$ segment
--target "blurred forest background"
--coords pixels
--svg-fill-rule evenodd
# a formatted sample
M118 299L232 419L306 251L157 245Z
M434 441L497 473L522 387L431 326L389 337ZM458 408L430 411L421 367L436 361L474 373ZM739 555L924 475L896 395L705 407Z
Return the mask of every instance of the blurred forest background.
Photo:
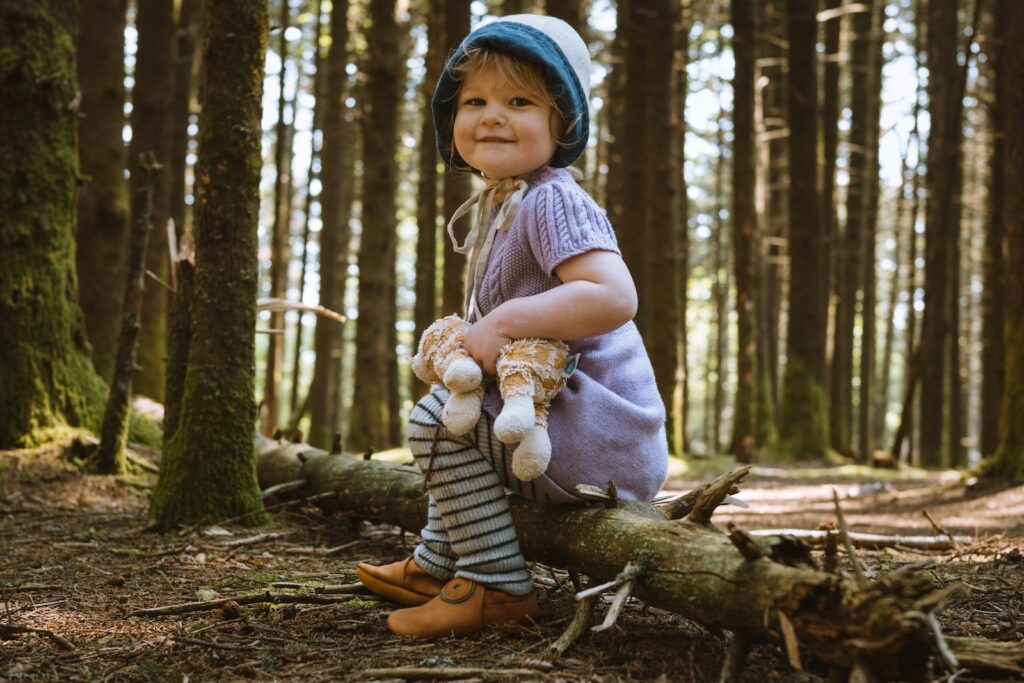
M78 4L76 53L79 184L75 251L78 297L97 375L109 382L116 362L130 229L142 216L151 222L134 393L164 401L170 308L180 285L169 267L168 219L178 240L196 225L204 44L226 44L251 29L266 59L252 95L262 106L258 226L259 296L321 306L345 314L347 321L265 305L256 323L255 385L261 432L302 429L311 445L327 447L339 432L346 451L401 446L405 417L421 391L408 366L420 329L460 307L464 258L453 253L442 230L447 218L472 190L472 180L447 173L436 153L428 103L439 69L452 48L471 28L495 15L540 11L563 18L582 33L593 54L591 140L579 165L585 187L608 212L641 295L638 317L671 418L669 434L676 455L734 454L740 462L824 458L831 450L865 463L879 452L925 467L964 467L997 452L1004 401L1006 269L1004 146L1007 82L1020 82L1002 61L1003 39L1016 0L346 0L270 0L268 33L241 17L232 31L210 22L199 0L83 0ZM150 189L139 189L144 151L161 163ZM246 271L246 263L224 258L221 268ZM72 3L50 2L58 20ZM223 114L243 121L247 109Z

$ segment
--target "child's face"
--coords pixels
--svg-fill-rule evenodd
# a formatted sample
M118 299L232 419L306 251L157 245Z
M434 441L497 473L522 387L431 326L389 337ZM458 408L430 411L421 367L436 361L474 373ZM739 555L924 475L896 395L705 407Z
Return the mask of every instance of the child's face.
M522 92L511 84L494 67L486 67L467 76L460 88L454 125L454 144L460 156L471 166L483 172L487 177L497 179L528 174L547 164L556 152L556 131L559 120L557 112L531 93Z

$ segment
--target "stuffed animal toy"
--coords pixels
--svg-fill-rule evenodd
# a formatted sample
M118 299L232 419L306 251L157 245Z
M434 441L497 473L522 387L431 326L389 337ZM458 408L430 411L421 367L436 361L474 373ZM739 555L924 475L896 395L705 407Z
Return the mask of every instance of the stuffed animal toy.
M422 333L416 355L412 359L412 370L420 380L429 385L440 383L450 390L450 396L442 412L442 422L451 433L457 436L465 435L475 427L479 419L483 395L481 368L464 349L465 333L469 326L458 315L451 315L436 321Z
M513 474L522 481L534 480L545 472L551 456L551 445L547 430L549 403L564 385L567 375L568 348L562 341L532 338L511 341L502 348L497 363L497 380L504 405L494 424L495 435L504 443L520 443L513 454L512 465ZM465 332L469 325L456 316L449 316L436 322L424 332L412 364L416 376L427 384L442 383L450 390L451 395L442 413L442 421L447 429L458 436L467 433L476 425L479 418L483 391L480 385L480 369L464 349ZM475 374L468 368L467 361L475 370Z

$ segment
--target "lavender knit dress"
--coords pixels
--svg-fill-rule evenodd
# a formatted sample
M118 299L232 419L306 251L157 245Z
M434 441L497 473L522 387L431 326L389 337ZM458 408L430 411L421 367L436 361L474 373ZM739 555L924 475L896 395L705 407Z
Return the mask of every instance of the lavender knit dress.
M592 484L604 488L611 479L622 499L652 500L666 479L668 450L665 432L665 410L656 386L651 364L636 326L631 321L611 333L567 342L571 353L581 354L577 368L551 406L549 428L553 454L546 474L532 482L513 481L513 491L550 503L578 502L574 492L575 484ZM477 296L477 308L483 316L508 299L534 295L562 284L553 270L568 258L593 250L619 251L614 233L604 213L564 169L544 167L527 179L529 187L510 229L496 234ZM499 413L503 402L493 381L487 389L483 407L492 418ZM507 459L515 446L506 446Z

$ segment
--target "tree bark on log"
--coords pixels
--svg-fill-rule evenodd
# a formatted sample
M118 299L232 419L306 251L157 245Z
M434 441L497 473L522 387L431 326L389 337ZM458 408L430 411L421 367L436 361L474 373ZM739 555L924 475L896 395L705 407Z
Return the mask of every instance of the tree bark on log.
M939 590L915 567L894 572L861 589L849 578L818 570L803 543L781 536L756 538L762 555L747 560L730 538L708 522L711 513L745 473L744 469L703 487L682 519L668 518L674 508L633 501L609 501L548 507L512 496L510 503L522 550L528 559L588 574L593 584L614 579L630 562L641 567L634 581L634 595L652 605L675 612L712 629L726 629L747 640L784 642L791 623L797 645L840 670L869 670L880 680L914 680L923 672L936 639L927 617L956 588ZM316 504L326 511L348 511L418 533L426 519L427 504L421 472L414 466L328 453L302 444L281 444L263 438L256 443L261 488L304 480L302 488L289 488L288 495L296 497L316 496ZM956 651L967 653L976 641L970 639Z

